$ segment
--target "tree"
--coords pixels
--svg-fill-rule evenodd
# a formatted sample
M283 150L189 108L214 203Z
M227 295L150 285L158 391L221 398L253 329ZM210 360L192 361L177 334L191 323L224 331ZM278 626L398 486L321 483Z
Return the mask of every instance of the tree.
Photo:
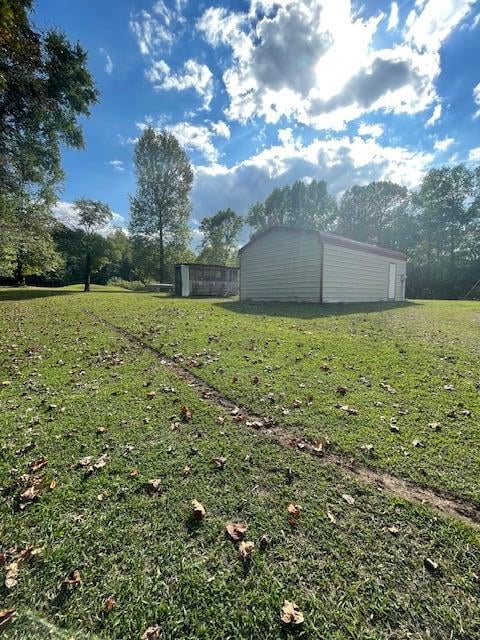
M190 213L189 193L193 182L193 173L188 157L174 136L166 131L157 131L147 126L135 147L134 162L137 181L137 190L135 196L131 198L131 219L130 228L133 234L148 239L155 238L158 244L159 275L162 282L165 277L165 260L166 246L171 243L186 246L189 237L188 220Z
M44 274L55 272L62 265L62 259L56 248L51 234L54 224L48 203L41 199L34 200L26 193L18 191L0 195L0 273L7 276L13 276L17 286L25 286L25 275Z
M396 236L394 231L398 218L405 215L409 204L409 194L406 187L387 181L377 181L363 186L354 186L346 191L340 201L337 228L338 232L351 238L368 243L391 246Z
M31 0L1 0L0 10L0 191L4 193L22 190L29 192L38 189L51 192L63 176L60 161L60 146L65 145L76 148L83 147L82 130L78 122L78 115L89 115L89 106L97 101L97 91L86 65L87 55L79 44L71 45L62 33L52 30L43 33L35 31L30 24L29 15L32 5Z
M274 189L263 203L258 202L250 207L247 217L248 224L257 232L261 231L275 225L297 227L311 229L330 230L338 212L335 199L329 195L326 182L313 180L309 183L299 180L292 185Z
M74 201L74 205L75 211L78 216L78 223L85 234L85 258L84 281L84 292L89 292L92 271L99 267L106 256L106 242L95 232L104 227L107 222L112 219L112 212L107 204L97 201L82 198Z
M479 218L480 204L480 176L479 168L471 171L461 164L453 167L446 166L429 171L423 180L417 196L418 201L422 209L422 224L436 250L437 258L448 255L451 265L454 266L457 254L471 225Z
M199 228L203 235L199 260L203 262L225 265L232 265L236 263L236 243L238 235L243 225L243 219L229 208L228 209L219 211L213 216L203 218Z
M51 208L56 199L55 191L63 175L60 159L60 149L62 145L78 148L83 146L82 130L78 120L79 116L89 115L89 106L97 101L97 93L92 78L86 66L87 55L79 44L71 45L62 33L52 30L38 33L30 24L31 0L0 0L0 256L0 263L3 273L14 274L17 284L25 283L25 275L48 273L59 266L60 260L51 236L54 225Z

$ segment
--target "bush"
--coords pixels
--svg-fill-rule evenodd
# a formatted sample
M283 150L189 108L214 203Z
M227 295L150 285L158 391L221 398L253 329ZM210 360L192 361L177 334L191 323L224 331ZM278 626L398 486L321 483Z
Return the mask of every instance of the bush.
M108 280L108 285L113 286L121 287L128 290L135 291L146 291L146 286L144 282L138 281L130 281L117 277L113 277Z

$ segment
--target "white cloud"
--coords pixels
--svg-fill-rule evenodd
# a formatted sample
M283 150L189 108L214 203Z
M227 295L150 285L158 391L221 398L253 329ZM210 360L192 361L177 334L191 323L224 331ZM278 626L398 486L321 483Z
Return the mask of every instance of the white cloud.
M384 130L382 125L378 124L369 124L361 123L358 129L358 134L362 136L369 136L375 138L379 137L383 134Z
M433 160L433 154L397 146L382 146L376 139L344 136L324 140L316 139L306 145L294 137L289 129L278 132L282 139L280 144L264 149L246 160L229 167L219 164L196 167L193 191L194 213L196 218L201 218L211 212L230 206L239 214L245 213L251 204L266 197L274 187L292 183L299 179L326 179L332 194L338 194L354 184L361 184L380 179L390 180L412 187L417 186Z
M260 116L270 123L277 123L282 116L321 129L342 129L346 123L370 112L379 111L414 114L424 110L437 100L434 82L440 71L439 49L443 42L470 10L473 0L417 0L416 7L409 16L403 42L384 49L375 48L375 37L379 24L385 16L382 12L367 19L354 12L350 0L250 0L249 11L233 12L220 7L206 9L196 26L212 47L228 47L231 51L231 60L223 74L223 81L230 100L226 113L229 118L243 122ZM398 22L398 6L392 3L388 29Z
M130 21L130 28L136 38L141 53L146 56L155 54L165 50L169 50L174 40L174 36L172 32L154 16L143 9L138 15L132 17Z
M119 160L113 160L109 161L109 163L116 171L123 172L125 169L123 161Z
M447 137L443 139L435 141L434 144L434 149L438 151L443 152L447 150L455 141L455 139L453 138Z
M471 25L469 26L469 30L472 31L480 24L480 13L477 13L472 21Z
M229 139L231 134L230 129L226 123L222 121L218 121L217 123L213 122L211 123L211 127L213 131L217 136Z
M53 214L55 218L71 229L76 229L80 228L78 220L78 216L73 202L58 201L53 208ZM125 218L117 213L113 212L113 216L111 221L103 227L99 228L97 232L103 236L107 236L113 232L117 228L121 228L123 231L128 232Z
M399 21L399 8L397 2L392 2L390 12L387 28L387 31L390 31L396 29L398 25Z
M208 66L198 63L196 60L190 59L185 62L183 69L183 73L176 74L172 72L168 64L163 60L153 62L150 68L146 71L146 75L156 90L172 90L183 91L188 89L192 89L198 93L203 99L203 108L208 109L213 96L213 76Z
M100 53L102 53L105 57L105 65L104 69L107 74L111 75L114 67L113 62L108 52L104 47L100 48Z
M430 127L434 125L439 119L441 117L442 111L442 105L440 104L436 104L432 113L431 117L426 121L425 125L426 127Z
M480 81L473 89L473 94L474 102L479 108L480 106ZM480 108L475 112L473 117L476 118L480 117Z
M480 147L477 147L470 150L468 156L468 160L472 162L480 162Z

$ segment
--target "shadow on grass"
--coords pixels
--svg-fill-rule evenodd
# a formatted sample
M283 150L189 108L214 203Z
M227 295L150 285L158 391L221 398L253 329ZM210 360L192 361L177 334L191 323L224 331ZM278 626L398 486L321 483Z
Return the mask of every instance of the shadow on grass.
M280 302L256 303L236 301L223 301L214 303L224 309L231 312L248 315L287 317L303 319L312 319L324 317L338 316L354 314L362 314L377 313L385 311L402 309L408 307L416 307L423 303L406 301L402 302L382 302L360 303L326 304L298 303L284 303Z
M94 295L99 293L112 295L117 294L148 293L147 291L135 291L125 290L97 289L94 287L91 291L86 293L81 290L58 288L59 289L47 288L14 288L0 288L0 302L5 301L25 301L37 298L44 298L58 296L85 294L86 295Z

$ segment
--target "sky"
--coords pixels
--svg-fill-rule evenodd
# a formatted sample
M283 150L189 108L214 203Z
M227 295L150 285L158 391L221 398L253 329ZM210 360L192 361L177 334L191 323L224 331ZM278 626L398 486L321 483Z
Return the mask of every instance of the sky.
M200 240L198 226L201 219L229 206L242 216L254 202L264 199L274 188L299 180L326 179L331 193L338 196L351 186L385 178L416 189L426 171L435 166L463 162L470 166L480 165L480 4L479 0L367 0L360 2L345 0L107 0L38 0L32 19L39 28L55 27L65 32L70 40L79 41L88 52L88 65L101 94L88 119L82 119L86 144L85 151L63 150L66 178L56 211L59 217L69 215L74 198L84 197L106 201L115 213L114 224L128 228L129 196L136 190L132 161L134 145L146 124L172 131L186 150L194 168L191 223L194 245Z

